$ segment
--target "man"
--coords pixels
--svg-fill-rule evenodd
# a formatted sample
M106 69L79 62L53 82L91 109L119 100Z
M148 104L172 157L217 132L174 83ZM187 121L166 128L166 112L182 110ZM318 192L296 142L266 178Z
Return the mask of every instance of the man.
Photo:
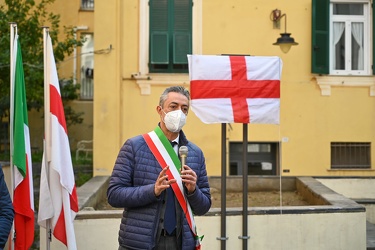
M109 204L114 207L122 207L124 210L119 232L119 250L147 249L164 250L169 249L194 250L199 243L192 213L199 215L205 214L211 208L211 198L204 157L201 149L187 139L181 129L185 123L189 108L190 94L185 88L178 86L166 88L161 96L159 104L156 108L161 120L155 130L147 134L137 136L127 140L120 150L111 176L107 193ZM188 152L185 165L181 168L177 153L178 147L187 146ZM175 146L170 146L173 141L179 144Z
M4 248L7 241L11 229L14 216L14 212L12 202L9 193L8 189L5 182L4 177L3 171L0 164L0 250Z

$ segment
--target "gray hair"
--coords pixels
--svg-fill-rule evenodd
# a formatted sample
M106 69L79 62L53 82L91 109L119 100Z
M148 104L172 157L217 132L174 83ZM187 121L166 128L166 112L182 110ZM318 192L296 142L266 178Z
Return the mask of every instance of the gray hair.
M187 98L190 102L190 95L189 91L185 88L181 86L174 86L166 88L160 97L159 104L162 108L170 92L174 92L179 93L187 97Z

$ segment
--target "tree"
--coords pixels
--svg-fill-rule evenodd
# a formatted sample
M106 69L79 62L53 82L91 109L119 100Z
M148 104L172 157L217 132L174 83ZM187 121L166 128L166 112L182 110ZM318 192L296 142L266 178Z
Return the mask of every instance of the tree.
M70 55L73 51L75 46L82 46L83 40L78 40L74 38L74 31L73 27L64 27L65 40L58 42L60 16L47 11L47 6L51 4L56 0L41 0L37 3L33 0L5 0L5 5L0 5L0 102L0 121L5 117L9 117L10 97L10 36L9 23L13 22L17 23L22 51L22 55L24 64L24 72L27 96L28 110L35 109L39 111L43 106L43 99L44 95L43 84L44 80L43 65L43 33L42 26L48 25L51 38L54 45L54 54L56 63L63 61L65 56ZM62 92L66 90L72 92L67 94L62 93L63 99L67 96L69 100L77 98L76 92L80 85L73 86L65 86L61 88ZM67 83L73 85L72 80ZM78 123L81 121L78 116Z

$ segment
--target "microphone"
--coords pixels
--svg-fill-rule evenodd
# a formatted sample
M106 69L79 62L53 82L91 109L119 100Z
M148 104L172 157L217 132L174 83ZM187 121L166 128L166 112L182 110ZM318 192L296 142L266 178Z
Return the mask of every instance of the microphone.
M188 148L185 146L181 146L179 149L179 155L181 159L181 168L184 168L182 167L186 164L186 160L188 152Z

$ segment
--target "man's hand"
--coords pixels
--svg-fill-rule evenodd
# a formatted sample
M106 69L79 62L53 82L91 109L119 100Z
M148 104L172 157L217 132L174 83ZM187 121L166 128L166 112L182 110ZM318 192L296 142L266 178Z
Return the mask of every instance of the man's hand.
M174 183L177 181L174 179L169 179L168 181L168 175L167 177L166 173L169 168L169 166L167 166L161 171L155 183L154 190L155 196L160 196L161 193L166 189L170 187L170 184Z
M193 194L196 188L197 175L196 174L191 168L186 165L184 165L182 170L181 173L182 182L184 183L188 191L188 194Z

